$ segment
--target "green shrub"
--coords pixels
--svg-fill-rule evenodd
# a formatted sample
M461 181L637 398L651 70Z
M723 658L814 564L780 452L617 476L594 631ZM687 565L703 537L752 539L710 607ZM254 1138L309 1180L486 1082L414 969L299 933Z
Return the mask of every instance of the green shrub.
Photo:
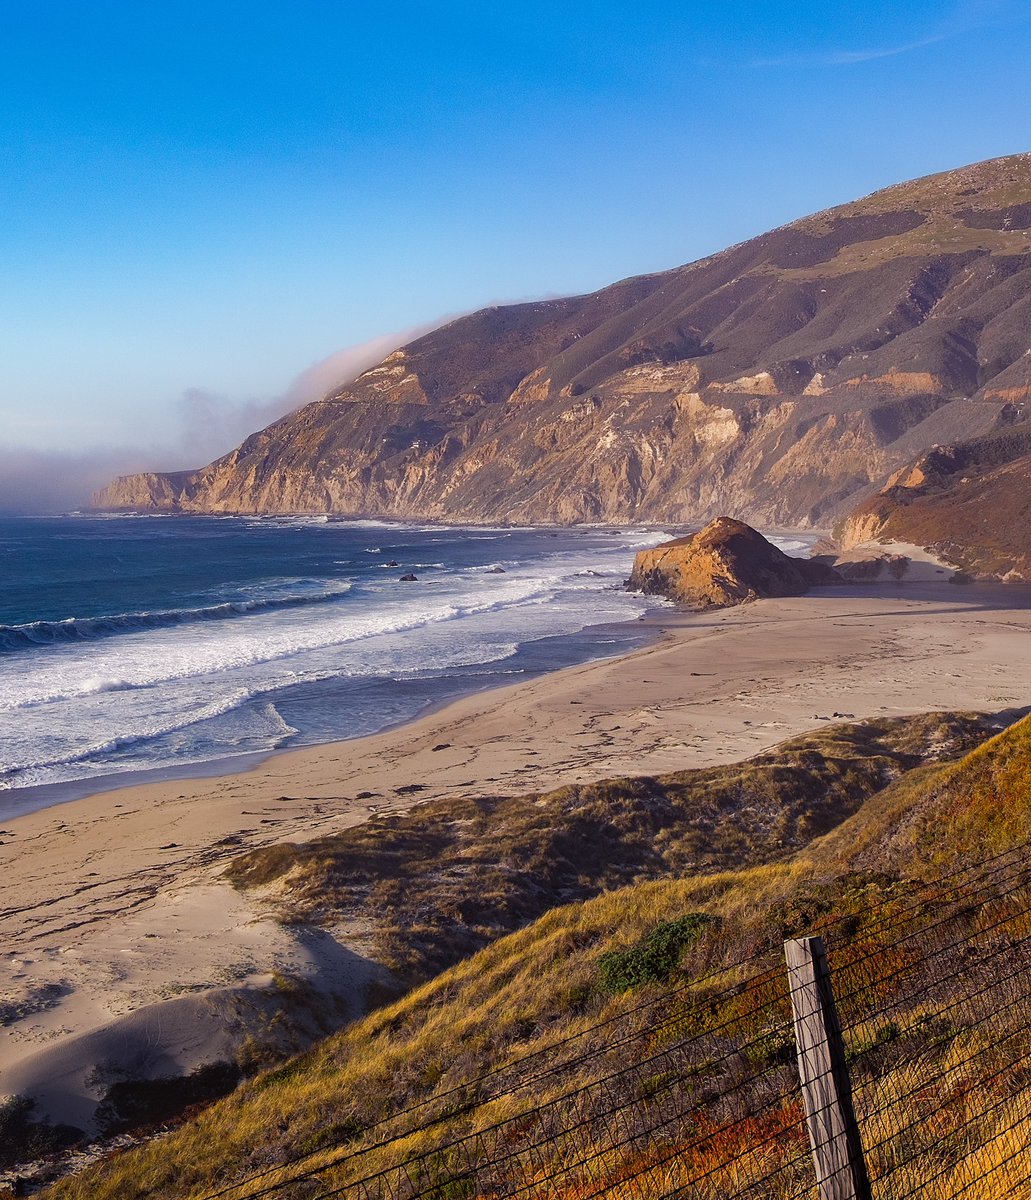
M678 918L658 924L645 939L627 950L606 952L599 960L601 987L610 993L621 993L648 983L667 981L678 967L683 952L715 918L703 913L691 913Z

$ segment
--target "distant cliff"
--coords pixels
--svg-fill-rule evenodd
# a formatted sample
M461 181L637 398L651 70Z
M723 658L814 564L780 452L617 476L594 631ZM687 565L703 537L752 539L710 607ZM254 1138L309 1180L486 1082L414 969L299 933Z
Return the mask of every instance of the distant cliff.
M762 598L803 595L813 586L841 582L833 570L825 564L789 557L750 526L722 515L697 534L672 540L637 554L628 587L632 590L661 595L692 608L727 607Z
M704 521L728 510L762 526L828 526L882 486L894 471L934 446L982 438L1009 422L1023 420L1031 386L1027 328L1031 302L1031 155L1019 155L904 184L782 228L685 267L623 281L592 295L485 309L415 340L341 390L274 423L219 460L196 471L121 477L92 498L96 507L204 512L322 512L478 522Z

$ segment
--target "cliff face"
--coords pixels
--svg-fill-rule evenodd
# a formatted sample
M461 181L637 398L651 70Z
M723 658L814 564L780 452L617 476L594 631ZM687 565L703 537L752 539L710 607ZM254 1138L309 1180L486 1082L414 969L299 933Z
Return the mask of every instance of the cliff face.
M467 521L559 522L653 520L697 523L728 509L765 525L828 525L885 482L893 471L933 445L984 436L1023 410L1031 389L1026 329L1031 310L1031 155L1021 155L906 184L788 226L686 267L621 282L589 296L487 309L451 323L395 352L352 384L254 434L239 448L199 471L120 478L93 498L96 507L221 512L322 512Z
M938 446L894 474L880 493L864 501L842 524L837 533L844 550L871 541L901 541L923 546L966 574L978 578L1031 582L1031 427L1017 426L1007 433L954 445Z
M692 608L726 607L766 597L803 595L813 585L840 582L834 571L825 564L790 558L756 531L742 522L724 516L718 518L697 534L676 539L637 554L628 586L633 590L661 595Z

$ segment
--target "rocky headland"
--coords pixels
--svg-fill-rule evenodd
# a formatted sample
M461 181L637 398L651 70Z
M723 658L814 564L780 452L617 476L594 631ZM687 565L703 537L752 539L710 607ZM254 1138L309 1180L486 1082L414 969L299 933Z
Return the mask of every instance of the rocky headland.
M411 342L346 386L257 432L231 453L197 470L119 478L93 498L99 508L224 513L320 513L475 522L657 521L697 525L728 511L759 527L831 528L931 448L987 438L1025 422L1031 386L1026 317L1031 289L1031 156L1026 153L920 179L801 220L687 266L625 280L590 295L484 309Z
M965 578L1027 582L1031 576L1031 429L1019 424L1012 429L988 438L935 447L894 474L877 494L860 504L837 532L842 549L847 555L857 544L909 542L928 549Z
M722 515L697 533L669 541L636 555L633 570L627 584L631 590L664 596L684 606L696 609L731 606L763 598L804 595L812 586L842 582L836 572L825 563L789 557L749 525Z

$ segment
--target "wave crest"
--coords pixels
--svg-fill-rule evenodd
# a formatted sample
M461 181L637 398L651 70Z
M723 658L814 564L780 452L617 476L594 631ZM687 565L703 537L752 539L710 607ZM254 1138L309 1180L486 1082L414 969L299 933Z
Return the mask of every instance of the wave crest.
M300 594L232 601L202 607L137 612L53 621L44 620L20 625L0 625L0 652L43 646L78 642L191 623L234 619L261 612L337 602L351 590L350 583L341 583L337 588L313 594Z

